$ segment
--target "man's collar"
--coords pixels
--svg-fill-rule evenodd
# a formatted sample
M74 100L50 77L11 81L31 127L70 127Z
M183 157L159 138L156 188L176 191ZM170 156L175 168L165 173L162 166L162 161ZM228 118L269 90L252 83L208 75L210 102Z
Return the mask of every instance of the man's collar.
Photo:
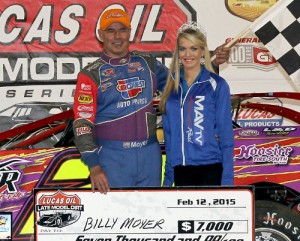
M123 65L128 63L130 58L130 54L128 51L124 56L115 58L116 57L112 57L108 55L103 51L101 55L101 58L106 62L112 65Z

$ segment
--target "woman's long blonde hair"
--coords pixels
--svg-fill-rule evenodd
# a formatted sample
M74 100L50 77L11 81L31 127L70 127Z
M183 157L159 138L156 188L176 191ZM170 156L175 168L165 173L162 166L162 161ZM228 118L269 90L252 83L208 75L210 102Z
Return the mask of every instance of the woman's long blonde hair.
M180 80L180 68L181 68L179 60L179 42L181 38L185 38L193 43L204 51L205 64L205 68L209 71L214 73L214 71L211 63L210 54L209 50L207 46L206 36L200 31L190 28L188 28L179 32L177 37L176 44L171 63L167 80L166 85L162 94L159 105L159 109L161 113L166 113L166 102L170 94L174 91L178 92Z

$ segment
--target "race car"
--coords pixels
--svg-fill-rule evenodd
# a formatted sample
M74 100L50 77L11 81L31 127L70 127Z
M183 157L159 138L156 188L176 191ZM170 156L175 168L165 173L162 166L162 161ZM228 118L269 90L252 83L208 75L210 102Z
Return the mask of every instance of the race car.
M65 223L69 221L73 218L71 213L55 212L51 214L43 214L37 222L38 225L48 227L62 227L66 224Z
M235 137L234 164L235 186L251 185L255 186L255 235L258 240L279 240L288 241L300 239L300 149L299 145L300 137L300 116L298 110L290 108L283 103L284 99L300 101L300 93L261 93L232 95L232 115ZM0 151L0 171L5 174L1 176L0 188L2 197L1 209L13 212L13 240L32 240L34 226L31 218L33 213L34 199L33 190L37 188L90 188L89 170L80 159L80 155L73 142L72 124L73 110L68 110L5 132L0 133L0 142L4 143L8 139L13 137L18 132L32 131L60 120L59 129L52 129L42 134L17 143L8 149ZM38 219L37 224L47 226L60 227L70 220L73 216L52 213ZM32 147L39 141L52 135L61 131L61 138L52 147L36 149ZM158 123L159 138L164 159L164 141L162 133L163 124Z

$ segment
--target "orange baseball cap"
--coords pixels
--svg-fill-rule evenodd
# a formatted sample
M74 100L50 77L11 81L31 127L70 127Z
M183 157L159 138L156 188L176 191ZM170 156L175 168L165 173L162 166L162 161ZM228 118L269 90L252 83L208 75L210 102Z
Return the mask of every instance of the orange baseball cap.
M109 9L103 13L100 19L100 29L102 30L106 30L109 26L111 24L115 22L118 22L129 28L131 28L131 26L129 18L127 13L121 9Z

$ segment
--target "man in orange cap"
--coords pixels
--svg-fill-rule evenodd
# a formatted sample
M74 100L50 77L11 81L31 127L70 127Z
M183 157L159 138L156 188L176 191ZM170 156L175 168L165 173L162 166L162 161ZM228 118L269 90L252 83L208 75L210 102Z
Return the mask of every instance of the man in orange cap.
M126 12L120 9L111 9L104 12L101 17L100 20L99 36L104 45L104 49L107 55L113 57L117 57L124 56L128 52L129 46L129 42L131 26L129 18Z
M102 193L108 192L110 187L131 187L160 186L162 162L161 150L156 135L156 113L152 103L152 98L157 90L162 91L167 78L168 69L148 53L129 52L129 42L131 27L129 18L126 12L120 9L109 9L102 14L100 21L99 36L104 45L104 49L99 59L87 66L79 73L74 100L74 119L73 128L76 145L81 154L82 161L89 167L92 190L98 189ZM217 55L216 63L224 62L228 59L223 60Z

